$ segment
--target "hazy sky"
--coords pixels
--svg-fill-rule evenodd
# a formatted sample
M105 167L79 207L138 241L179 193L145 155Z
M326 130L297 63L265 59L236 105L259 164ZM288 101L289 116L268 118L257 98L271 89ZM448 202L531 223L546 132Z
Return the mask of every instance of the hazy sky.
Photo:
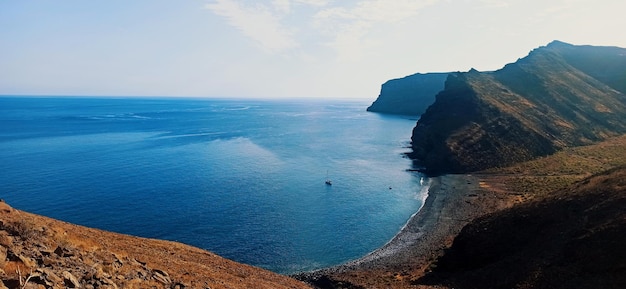
M281 0L265 1L217 0L0 0L0 94L200 96L229 97L350 97L375 99L383 82L418 72L466 71L473 67L479 70L495 70L526 55L532 49L556 39L574 44L608 45L625 47L626 0L403 0Z

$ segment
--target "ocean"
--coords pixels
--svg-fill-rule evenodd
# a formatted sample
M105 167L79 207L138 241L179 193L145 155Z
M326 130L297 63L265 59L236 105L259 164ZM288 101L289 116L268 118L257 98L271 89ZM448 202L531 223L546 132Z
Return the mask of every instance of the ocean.
M363 256L388 242L423 204L427 188L420 185L423 176L412 170L412 162L405 157L415 119L365 112L369 100L246 100L174 98L19 97L0 96L0 197L15 208L86 226L144 237L178 241L208 250L229 259L286 274L337 265ZM324 184L327 178L332 180L332 185Z

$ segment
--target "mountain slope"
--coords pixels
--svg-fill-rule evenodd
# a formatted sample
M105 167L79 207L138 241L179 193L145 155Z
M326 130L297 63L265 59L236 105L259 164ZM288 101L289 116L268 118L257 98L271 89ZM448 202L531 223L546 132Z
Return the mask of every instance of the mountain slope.
M571 65L598 80L623 93L626 93L626 72L623 67L626 67L626 55L623 48L615 47L577 46L557 41L551 43L552 48L558 51L561 56Z
M626 282L626 179L626 167L620 167L590 177L568 188L552 193L548 197L513 207L473 221L456 237L451 248L438 260L432 272L415 282L420 284L445 285L453 288L626 288Z
M547 46L536 49L526 57L495 72L479 72L474 70L464 73L455 73L448 76L444 90L438 94L436 100L421 117L413 131L412 139L413 155L427 170L435 173L452 172L467 172L496 167L500 167L550 154L563 148L588 144L626 133L626 95L611 86L619 87L626 66L615 68L598 79L589 74L597 75L600 69L582 60L595 58L618 62L626 57L626 49L598 47L599 53L587 46L575 46L554 41Z
M75 225L17 210L0 201L0 288L28 288L215 288L309 288L305 283L261 269L231 261L197 248L174 242L134 237Z
M435 100L435 95L444 88L444 84L448 73L432 73L422 74L418 73L402 78L389 80L382 85L380 95L371 106L367 108L368 111L404 115L412 115L417 116L422 114Z

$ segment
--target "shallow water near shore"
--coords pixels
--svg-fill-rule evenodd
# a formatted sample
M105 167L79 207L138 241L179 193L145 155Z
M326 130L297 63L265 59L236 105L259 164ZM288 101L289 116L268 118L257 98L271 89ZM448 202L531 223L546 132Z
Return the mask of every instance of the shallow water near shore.
M28 98L0 97L0 195L13 207L74 223L127 234L178 241L212 251L227 258L286 274L332 266L361 257L388 242L420 207L426 190L420 185L420 175L409 171L412 162L404 157L415 121L406 117L380 115L364 111L370 101L345 100L249 100L128 98L124 99L84 98ZM327 177L334 181L331 187L324 183Z

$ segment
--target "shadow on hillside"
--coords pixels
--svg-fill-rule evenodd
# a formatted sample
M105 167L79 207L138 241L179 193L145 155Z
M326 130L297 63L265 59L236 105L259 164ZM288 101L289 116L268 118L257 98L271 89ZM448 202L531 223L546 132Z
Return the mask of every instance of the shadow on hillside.
M560 191L545 199L522 205L478 219L466 226L456 238L451 248L431 267L432 271L414 282L414 284L433 285L445 285L455 288L626 288L626 209L626 167L621 167L586 179L565 190Z

